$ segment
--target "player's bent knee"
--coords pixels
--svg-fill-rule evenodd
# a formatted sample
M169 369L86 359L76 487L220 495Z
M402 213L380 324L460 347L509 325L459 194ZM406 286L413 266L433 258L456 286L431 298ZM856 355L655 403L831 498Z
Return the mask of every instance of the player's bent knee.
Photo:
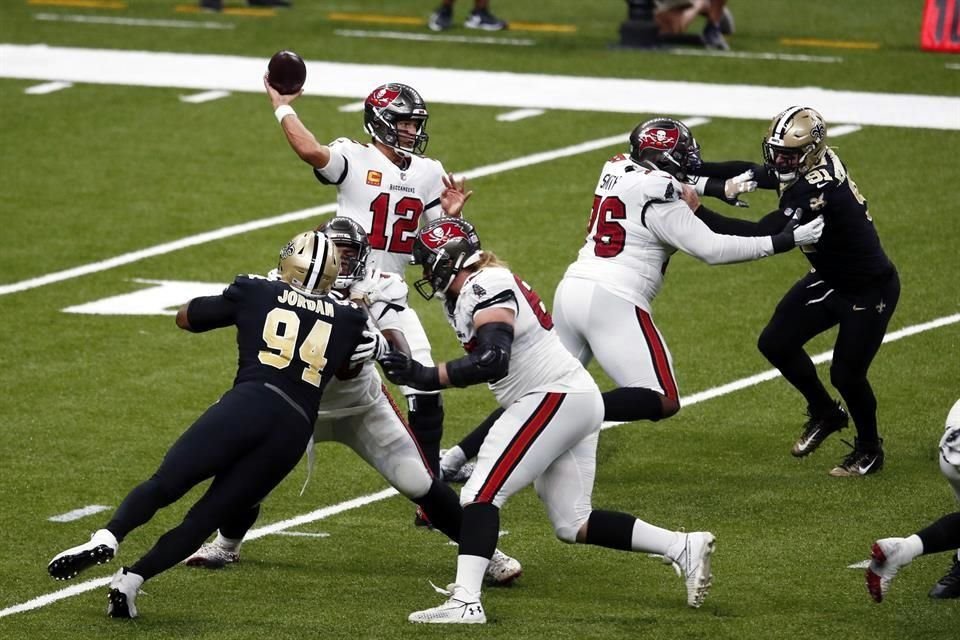
M587 522L587 517L573 521L559 522L554 522L554 529L556 537L562 542L570 544L574 544L578 542L578 534Z
M406 459L396 464L389 479L396 489L407 498L416 499L426 495L432 483L432 478L423 464L419 459Z
M672 417L678 413L681 407L679 399L666 396L664 396L662 400L663 413L661 419Z

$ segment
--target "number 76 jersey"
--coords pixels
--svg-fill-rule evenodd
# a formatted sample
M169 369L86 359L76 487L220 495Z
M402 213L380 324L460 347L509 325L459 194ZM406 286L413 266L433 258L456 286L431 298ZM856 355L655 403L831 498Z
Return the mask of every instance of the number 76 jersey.
M529 285L505 268L489 266L476 271L465 280L452 310L447 306L447 317L465 350L470 353L476 346L475 315L485 309L506 308L515 312L514 337L507 375L489 385L500 405L506 407L525 395L534 392L583 392L598 390L595 382L580 362L564 348L553 328L553 321L542 301Z
M338 138L329 145L331 159L323 169L314 169L315 176L323 183L336 186L338 190L338 215L348 217L356 222L367 232L372 251L368 263L368 269L379 268L383 271L403 275L409 260L416 233L419 227L441 216L440 196L444 188L442 179L446 174L441 162L432 159L410 155L408 167L402 169L393 163L374 145L361 143L347 138Z

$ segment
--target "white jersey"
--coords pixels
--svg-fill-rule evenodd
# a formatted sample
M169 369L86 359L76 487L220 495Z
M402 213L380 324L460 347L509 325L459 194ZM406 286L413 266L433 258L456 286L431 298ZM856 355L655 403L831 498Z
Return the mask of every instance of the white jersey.
M464 281L452 313L447 308L447 316L465 350L471 351L476 343L475 314L485 309L503 307L515 311L514 337L507 376L489 384L501 406L506 407L530 392L584 392L598 389L591 376L583 367L562 345L553 329L553 321L539 297L529 286L504 267L485 267L472 274Z
M382 381L374 361L370 360L363 364L359 371L352 371L341 378L338 374L331 379L324 391L318 410L318 417L325 418L352 415L365 412L378 402L382 393ZM384 331L392 329L402 331L400 317L400 313L404 310L407 293L407 286L396 274L381 273L380 278L381 283L376 290L376 299L367 306L369 315L368 329Z
M644 168L621 154L605 163L595 190L593 210L585 244L579 252L577 260L567 268L565 276L595 280L613 293L648 311L650 303L662 286L669 259L678 249L711 264L729 263L757 259L774 253L771 237L740 237L715 234L695 215L681 198L681 184L666 172Z
M329 144L330 160L324 168L313 171L322 183L335 185L338 190L338 204L337 215L347 217L355 221L367 232L372 250L368 262L368 269L379 268L383 271L404 275L418 227L441 216L440 196L444 188L442 178L447 174L440 162L432 159L411 155L409 165L405 170L398 167L372 144L365 144L346 138L339 138Z

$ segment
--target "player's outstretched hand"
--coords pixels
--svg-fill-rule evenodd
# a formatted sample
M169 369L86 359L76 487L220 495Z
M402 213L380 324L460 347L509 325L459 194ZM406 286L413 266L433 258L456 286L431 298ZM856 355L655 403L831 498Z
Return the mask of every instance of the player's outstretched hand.
M388 352L390 348L389 344L384 337L379 331L365 330L362 334L362 338L360 342L349 359L351 365L356 365L381 358Z
M794 242L795 246L805 246L815 244L820 238L823 232L825 223L822 214L811 221L803 225L798 226L793 229Z
M700 207L701 203L699 196L693 187L686 184L681 184L681 192L680 197L689 207L692 211L696 211Z
M465 186L465 178L462 178L458 181L452 173L449 173L441 179L445 187L440 196L441 206L442 210L449 216L458 217L462 216L462 211L466 202L472 194L472 190L468 191Z
M266 72L263 77L263 83L269 98L274 109L282 105L289 105L304 92L302 89L296 93L287 95L281 94L268 82L268 75Z
M753 192L757 187L757 182L755 178L753 170L748 170L727 180L724 185L724 190L727 202L735 206L742 207L749 207L749 204L739 198L739 194Z

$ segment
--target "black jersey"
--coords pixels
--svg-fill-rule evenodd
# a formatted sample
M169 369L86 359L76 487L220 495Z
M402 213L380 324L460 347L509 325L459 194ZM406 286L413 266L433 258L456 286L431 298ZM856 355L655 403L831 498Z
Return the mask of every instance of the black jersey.
M812 169L781 191L780 198L780 209L803 209L800 224L808 222L823 214L825 224L822 236L816 244L801 248L819 276L827 283L841 291L850 291L883 281L893 273L894 267L882 247L865 199L859 192L836 153L828 148L822 163Z
M197 298L191 301L187 311L191 331L203 331L233 325L237 326L238 366L234 386L247 382L263 382L291 400L304 411L309 421L316 415L322 392L329 380L356 348L366 324L366 313L355 304L329 295L317 298L304 296L284 282L261 277L240 275L221 295Z

